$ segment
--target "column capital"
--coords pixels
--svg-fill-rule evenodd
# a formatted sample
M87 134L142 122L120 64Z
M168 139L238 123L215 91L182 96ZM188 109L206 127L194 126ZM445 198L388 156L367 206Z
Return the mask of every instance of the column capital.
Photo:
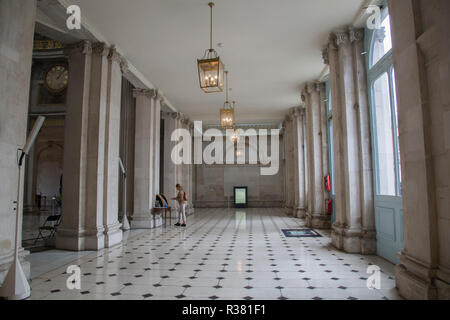
M316 91L320 91L325 90L325 83L321 82L317 82L315 85L315 89Z
M115 47L116 46L111 46L109 49L108 55L108 59L111 61L118 62L116 63L121 63L122 59L123 59L122 57L117 51Z
M91 41L87 40L83 40L72 44L67 46L64 50L64 51L66 55L79 54L83 54L87 55L92 54L92 45Z
M329 49L330 51L328 44L324 49L323 47L322 54L322 58L325 65L329 65Z
M179 112L172 112L170 113L172 118L176 120L182 120L183 118L183 114L182 114Z
M109 53L109 48L105 43L101 42L97 42L92 44L92 54L104 56L107 56Z
M161 91L158 89L156 89L155 96L154 98L157 100L160 100L160 103L163 104L165 103L165 98Z
M302 103L305 103L306 101L306 97L308 93L307 94L306 88L303 88L301 91L301 99Z
M364 29L358 28L349 28L349 36L350 42L359 42L363 41L364 37Z
M334 33L330 33L328 38L328 42L326 46L326 48L328 49L328 53L329 55L330 51L337 50L338 48L336 44L336 35Z
M289 112L290 113L285 116L285 121L286 125L293 121L293 117L291 113Z
M302 112L302 108L300 107L296 107L292 108L290 112L293 118L295 119L299 118L303 115Z
M128 72L128 63L124 57L119 53L118 53L116 48L115 46L111 46L108 51L108 59L119 64L122 74Z
M133 90L133 94L134 98L136 98L140 96L145 96L151 99L153 99L155 96L155 90L153 89L140 89L138 88Z
M311 94L315 91L317 91L316 87L316 83L314 82L308 82L305 87L306 92L309 94Z
M347 31L336 31L334 32L335 38L335 43L337 47L339 47L345 44L350 43L350 39L349 34Z

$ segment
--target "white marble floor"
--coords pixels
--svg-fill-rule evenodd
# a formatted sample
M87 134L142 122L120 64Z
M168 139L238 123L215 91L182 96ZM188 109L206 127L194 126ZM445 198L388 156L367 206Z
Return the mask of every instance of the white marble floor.
M322 238L286 238L281 229L302 228L304 221L287 216L279 209L197 209L195 215L188 218L187 228L171 226L146 231L128 239L122 245L90 254L35 278L31 281L32 293L31 299L158 299L206 300L225 299L229 300L276 299L362 299L367 300L400 299L396 292L392 264L379 257L343 253L330 246L329 231L318 230ZM81 268L81 290L69 290L66 284L68 276L65 272L68 266L74 264ZM369 290L366 285L369 276L366 272L369 265L378 265L381 269L381 289Z

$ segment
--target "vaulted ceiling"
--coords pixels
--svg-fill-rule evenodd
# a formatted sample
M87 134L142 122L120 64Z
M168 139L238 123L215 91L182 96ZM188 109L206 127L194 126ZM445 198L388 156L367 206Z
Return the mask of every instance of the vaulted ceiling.
M231 100L237 100L237 121L243 123L261 123L281 120L289 108L300 105L300 87L304 82L316 79L324 68L320 52L331 30L350 25L362 5L363 0L216 0L214 10L214 44L230 73ZM92 30L101 35L109 42L115 44L140 72L165 94L171 104L194 120L204 120L210 123L218 122L218 112L225 99L225 94L205 94L199 89L196 61L209 46L209 13L208 0L71 0L65 2L80 5L84 24L89 24ZM218 48L217 43L223 43L223 48Z

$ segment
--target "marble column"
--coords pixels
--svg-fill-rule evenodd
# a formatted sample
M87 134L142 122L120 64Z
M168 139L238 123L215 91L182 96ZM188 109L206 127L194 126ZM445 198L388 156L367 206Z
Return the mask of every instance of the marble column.
M332 241L336 247L350 253L375 254L375 243L372 170L371 161L371 148L369 130L369 112L363 50L363 30L351 29L347 31L339 31L331 34L329 43L323 55L330 64L330 78L332 97L335 176L335 203L336 221L333 226Z
M18 180L17 149L23 147L26 141L28 108L35 19L36 11L36 0L1 0L0 5L0 129L0 176L2 183L0 190L0 282L1 285L13 258L14 249L16 216L14 208L17 198ZM19 254L25 274L29 277L30 263L22 259L29 253L20 248ZM19 243L21 243L21 231L23 227L19 226ZM23 177L26 169L24 165L21 172ZM21 214L21 208L17 211Z
M118 220L118 159L120 123L121 65L125 62L114 50L101 43L92 44L88 41L82 41L68 48L67 52L71 74L69 78L67 98L67 111L65 123L65 136L62 209L64 215L56 237L56 248L74 250L97 250L120 243L122 239L122 234Z
M323 168L322 128L321 113L321 108L322 104L320 98L320 92L323 88L323 84L319 83L308 83L302 93L305 100L306 108L307 126L308 154L308 165L309 177L308 181L309 189L309 206L306 215L306 220L307 226L315 228L330 228L330 216L326 213L324 203L324 194L325 190L323 180L324 175Z
M122 75L127 72L127 64L114 48L110 48L108 55L108 69L107 92L105 115L106 116L105 129L105 144L104 155L105 163L104 168L103 195L104 193L103 203L104 207L103 212L103 220L105 240L105 247L110 247L122 241L122 234L121 225L118 220L118 216L119 210L118 206L119 202L119 160L120 141L121 109Z
M306 212L308 211L309 205L309 185L308 183L310 174L308 170L308 162L309 164L308 155L309 152L307 146L308 146L307 133L307 125L306 110L303 106L302 128L303 138L302 148L303 154L303 158L304 186L304 190L305 212L305 219L306 217ZM302 99L303 101L304 96L302 94Z
M404 228L404 247L399 258L400 262L396 269L396 285L401 295L408 299L450 299L450 242L449 238L450 222L450 131L449 127L450 119L450 39L446 31L450 30L450 2L445 0L414 1L410 0L394 1L388 0L391 22L393 46L393 61L395 70L398 106L398 120L402 174L403 218Z
M164 195L169 199L170 204L174 210L177 204L172 200L170 198L176 197L176 189L175 187L177 183L176 174L176 167L175 163L171 160L171 153L176 143L171 140L171 136L176 128L176 121L177 113L173 112L163 112L164 124L164 153L163 157L164 161L164 168L163 177L164 181L163 186L164 190L163 191Z
M320 113L320 125L321 129L320 130L321 144L322 148L321 153L322 173L324 177L331 174L329 167L328 158L328 149L329 149L327 129L328 123L327 110L326 91L325 84L321 83L319 86ZM324 184L323 189L323 197L324 201L331 199L330 192L326 189ZM327 204L325 201L324 206L324 212L327 212ZM330 219L330 223L327 227L331 227L331 216Z
M285 197L285 203L286 213L290 215L292 214L294 206L294 190L295 188L294 183L295 167L293 161L292 123L293 119L292 119L291 115L287 115L283 123L283 127L285 128L284 136L284 140L285 150L284 148L285 156L285 188L286 192Z
M160 113L160 104L161 98L156 89L145 90L137 89L133 92L136 99L136 115L135 138L135 165L134 208L133 218L131 224L132 229L148 229L160 226L162 221L160 216L157 217L155 226L151 212L154 206L156 195L159 191L159 165Z
M294 204L292 213L294 217L304 218L306 213L306 204L304 196L305 194L304 187L305 181L303 142L303 116L304 110L299 107L291 108L290 114L292 121L292 132L293 167L294 183L293 187L294 195Z

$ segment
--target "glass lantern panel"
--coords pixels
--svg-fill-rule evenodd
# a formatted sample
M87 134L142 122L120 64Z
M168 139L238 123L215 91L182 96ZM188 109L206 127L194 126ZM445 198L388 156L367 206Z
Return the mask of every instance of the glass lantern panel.
M220 119L221 127L224 128L232 128L234 124L234 113L233 109L221 109L220 112Z
M218 92L223 92L223 64L220 60L220 58L215 58L211 59L198 60L198 68L200 84L201 88L207 93Z

